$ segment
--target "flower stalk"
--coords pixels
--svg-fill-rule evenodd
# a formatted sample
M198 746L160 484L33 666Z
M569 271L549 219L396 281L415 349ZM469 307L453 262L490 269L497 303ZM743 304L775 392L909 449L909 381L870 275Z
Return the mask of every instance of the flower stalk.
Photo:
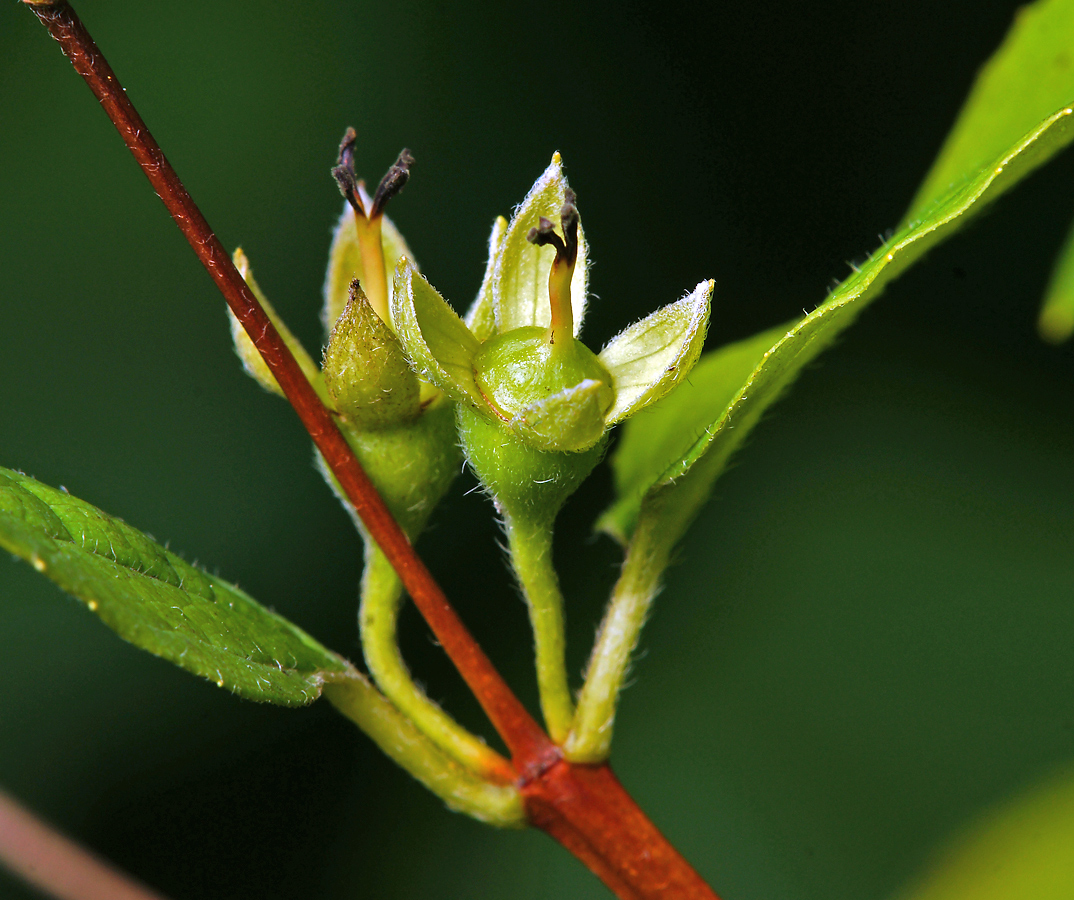
M653 601L659 592L661 576L667 566L673 541L668 540L668 529L658 516L648 516L641 519L628 547L621 571L602 621L592 650L569 735L563 743L565 757L575 763L602 763L609 757L617 704L630 661Z

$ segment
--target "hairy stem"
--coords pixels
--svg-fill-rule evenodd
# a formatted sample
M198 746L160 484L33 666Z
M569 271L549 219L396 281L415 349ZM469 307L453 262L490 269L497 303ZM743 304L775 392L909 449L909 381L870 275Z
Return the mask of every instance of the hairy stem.
M560 760L543 772L541 777L521 785L529 821L549 834L581 860L622 900L718 900L717 896L639 808L606 764L598 766L579 765Z
M597 635L570 733L564 745L565 756L572 762L601 763L608 758L619 694L641 631L660 585L660 577L667 564L671 543L657 533L658 522L653 516L641 520L628 548L622 569Z
M574 715L574 707L570 692L566 669L563 599L552 558L553 523L544 516L530 517L504 509L504 525L508 540L511 560L526 600L534 636L537 679L542 710L550 737L557 745L566 738Z
M415 726L452 759L483 777L503 782L513 782L515 773L509 762L464 728L428 697L414 680L403 659L397 642L397 619L403 596L402 584L388 561L372 541L367 539L359 615L360 634L366 664L378 687Z
M451 808L485 822L502 827L515 827L527 824L519 790L514 784L491 783L447 756L400 711L361 675L325 685L324 696L340 711L372 739L383 752L445 802Z

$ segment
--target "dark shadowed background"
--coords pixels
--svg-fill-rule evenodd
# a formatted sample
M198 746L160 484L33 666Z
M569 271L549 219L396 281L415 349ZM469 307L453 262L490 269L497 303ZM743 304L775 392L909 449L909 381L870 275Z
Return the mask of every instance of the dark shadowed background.
M1074 758L1074 351L1043 346L1032 329L1038 300L1074 206L1074 156L1068 152L901 280L765 419L688 538L657 607L620 714L613 764L642 805L726 900L882 900L966 819ZM320 347L319 302L330 227L342 204L328 173L343 128L359 129L358 168L374 181L405 145L417 156L412 182L390 210L432 282L461 309L476 293L493 216L510 211L558 148L578 195L595 262L586 335L592 345L708 276L718 281L711 347L811 310L901 216L981 64L1006 31L1015 3L781 4L283 3L84 1L78 9L226 246L244 246L263 289L310 349ZM69 489L231 580L354 659L359 544L347 518L313 469L309 443L288 408L244 376L231 349L222 302L91 96L28 10L9 0L0 11L0 463ZM598 898L608 894L580 865L538 832L498 833L446 811L324 703L300 712L248 704L123 643L35 571L0 557L0 783L24 802L173 898ZM534 699L525 611L504 570L489 507L463 476L420 548L470 626L528 703ZM569 602L572 671L579 672L617 562L616 547L588 530L611 489L604 470L564 512L559 550ZM403 623L405 653L431 693L477 728L483 719L411 610ZM0 873L0 897L31 896Z

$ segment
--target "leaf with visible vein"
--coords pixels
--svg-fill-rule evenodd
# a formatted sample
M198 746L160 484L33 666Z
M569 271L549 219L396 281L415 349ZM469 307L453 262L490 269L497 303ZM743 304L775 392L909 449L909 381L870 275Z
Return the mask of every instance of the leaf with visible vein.
M0 546L25 560L81 601L122 638L191 672L207 678L245 698L288 706L302 706L318 698L325 683L355 676L351 665L282 617L262 607L237 587L197 569L129 525L66 493L50 488L23 474L0 467Z
M922 215L931 204L946 194L952 187L977 174L1049 114L1074 100L1074 0L1040 0L1019 10L1003 42L981 69L952 129L912 203L903 224Z
M1004 41L980 71L952 129L908 211L904 223L922 215L950 186L976 174L1006 147L1051 111L1074 101L1074 0L1040 0L1019 10ZM1065 342L1074 332L1074 225L1058 254L1040 312L1038 327L1041 337L1053 343Z
M625 540L631 537L642 514L662 517L661 540L677 541L707 497L716 478L724 471L731 456L771 404L809 362L830 345L887 284L925 254L927 250L954 234L976 214L1074 139L1070 107L1055 112L1013 145L985 170L932 207L925 219L903 228L876 251L858 271L831 293L824 303L785 332L766 353L726 406L713 415L699 406L696 420L680 422L680 427L700 436L652 482L652 468L641 467L634 476L616 457L618 501L601 520L602 526ZM650 429L654 440L660 439L656 429Z

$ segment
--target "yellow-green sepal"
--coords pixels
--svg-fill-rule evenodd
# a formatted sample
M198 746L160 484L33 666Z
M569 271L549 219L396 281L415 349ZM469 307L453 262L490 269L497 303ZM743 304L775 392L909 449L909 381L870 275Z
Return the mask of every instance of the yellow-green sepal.
M702 282L687 296L658 310L623 331L609 342L597 357L611 373L615 390L615 402L608 414L608 424L615 424L669 393L691 370L700 356L708 326L714 281Z
M249 261L241 248L237 248L233 255L233 262L267 315L294 356L304 374L324 401L326 395L320 370L310 355L281 319L267 299L254 278ZM283 392L247 333L229 308L228 315L234 346L246 372L266 390L283 397Z
M509 224L502 215L495 220L489 240L488 260L482 283L477 296L464 318L465 323L480 343L484 342L497 333L495 303L493 298L492 287L496 260Z
M408 259L404 257L397 264L391 303L392 323L414 370L457 402L482 407L484 403L474 380L473 360L480 344L462 320L425 278L420 275Z
M606 430L605 413L612 392L606 383L592 379L587 379L572 387L567 388L524 408L510 420L508 426L529 444L539 450L577 453L588 450L600 440Z
M536 247L526 239L531 229L538 227L541 217L558 221L569 191L560 155L556 153L547 169L537 180L513 216L491 261L491 277L489 285L495 310L496 331L502 334L521 327L536 326L547 328L551 321L548 281L555 252L551 246ZM579 333L584 315L587 290L587 246L583 231L579 225L577 261L570 288L571 294L575 337Z

